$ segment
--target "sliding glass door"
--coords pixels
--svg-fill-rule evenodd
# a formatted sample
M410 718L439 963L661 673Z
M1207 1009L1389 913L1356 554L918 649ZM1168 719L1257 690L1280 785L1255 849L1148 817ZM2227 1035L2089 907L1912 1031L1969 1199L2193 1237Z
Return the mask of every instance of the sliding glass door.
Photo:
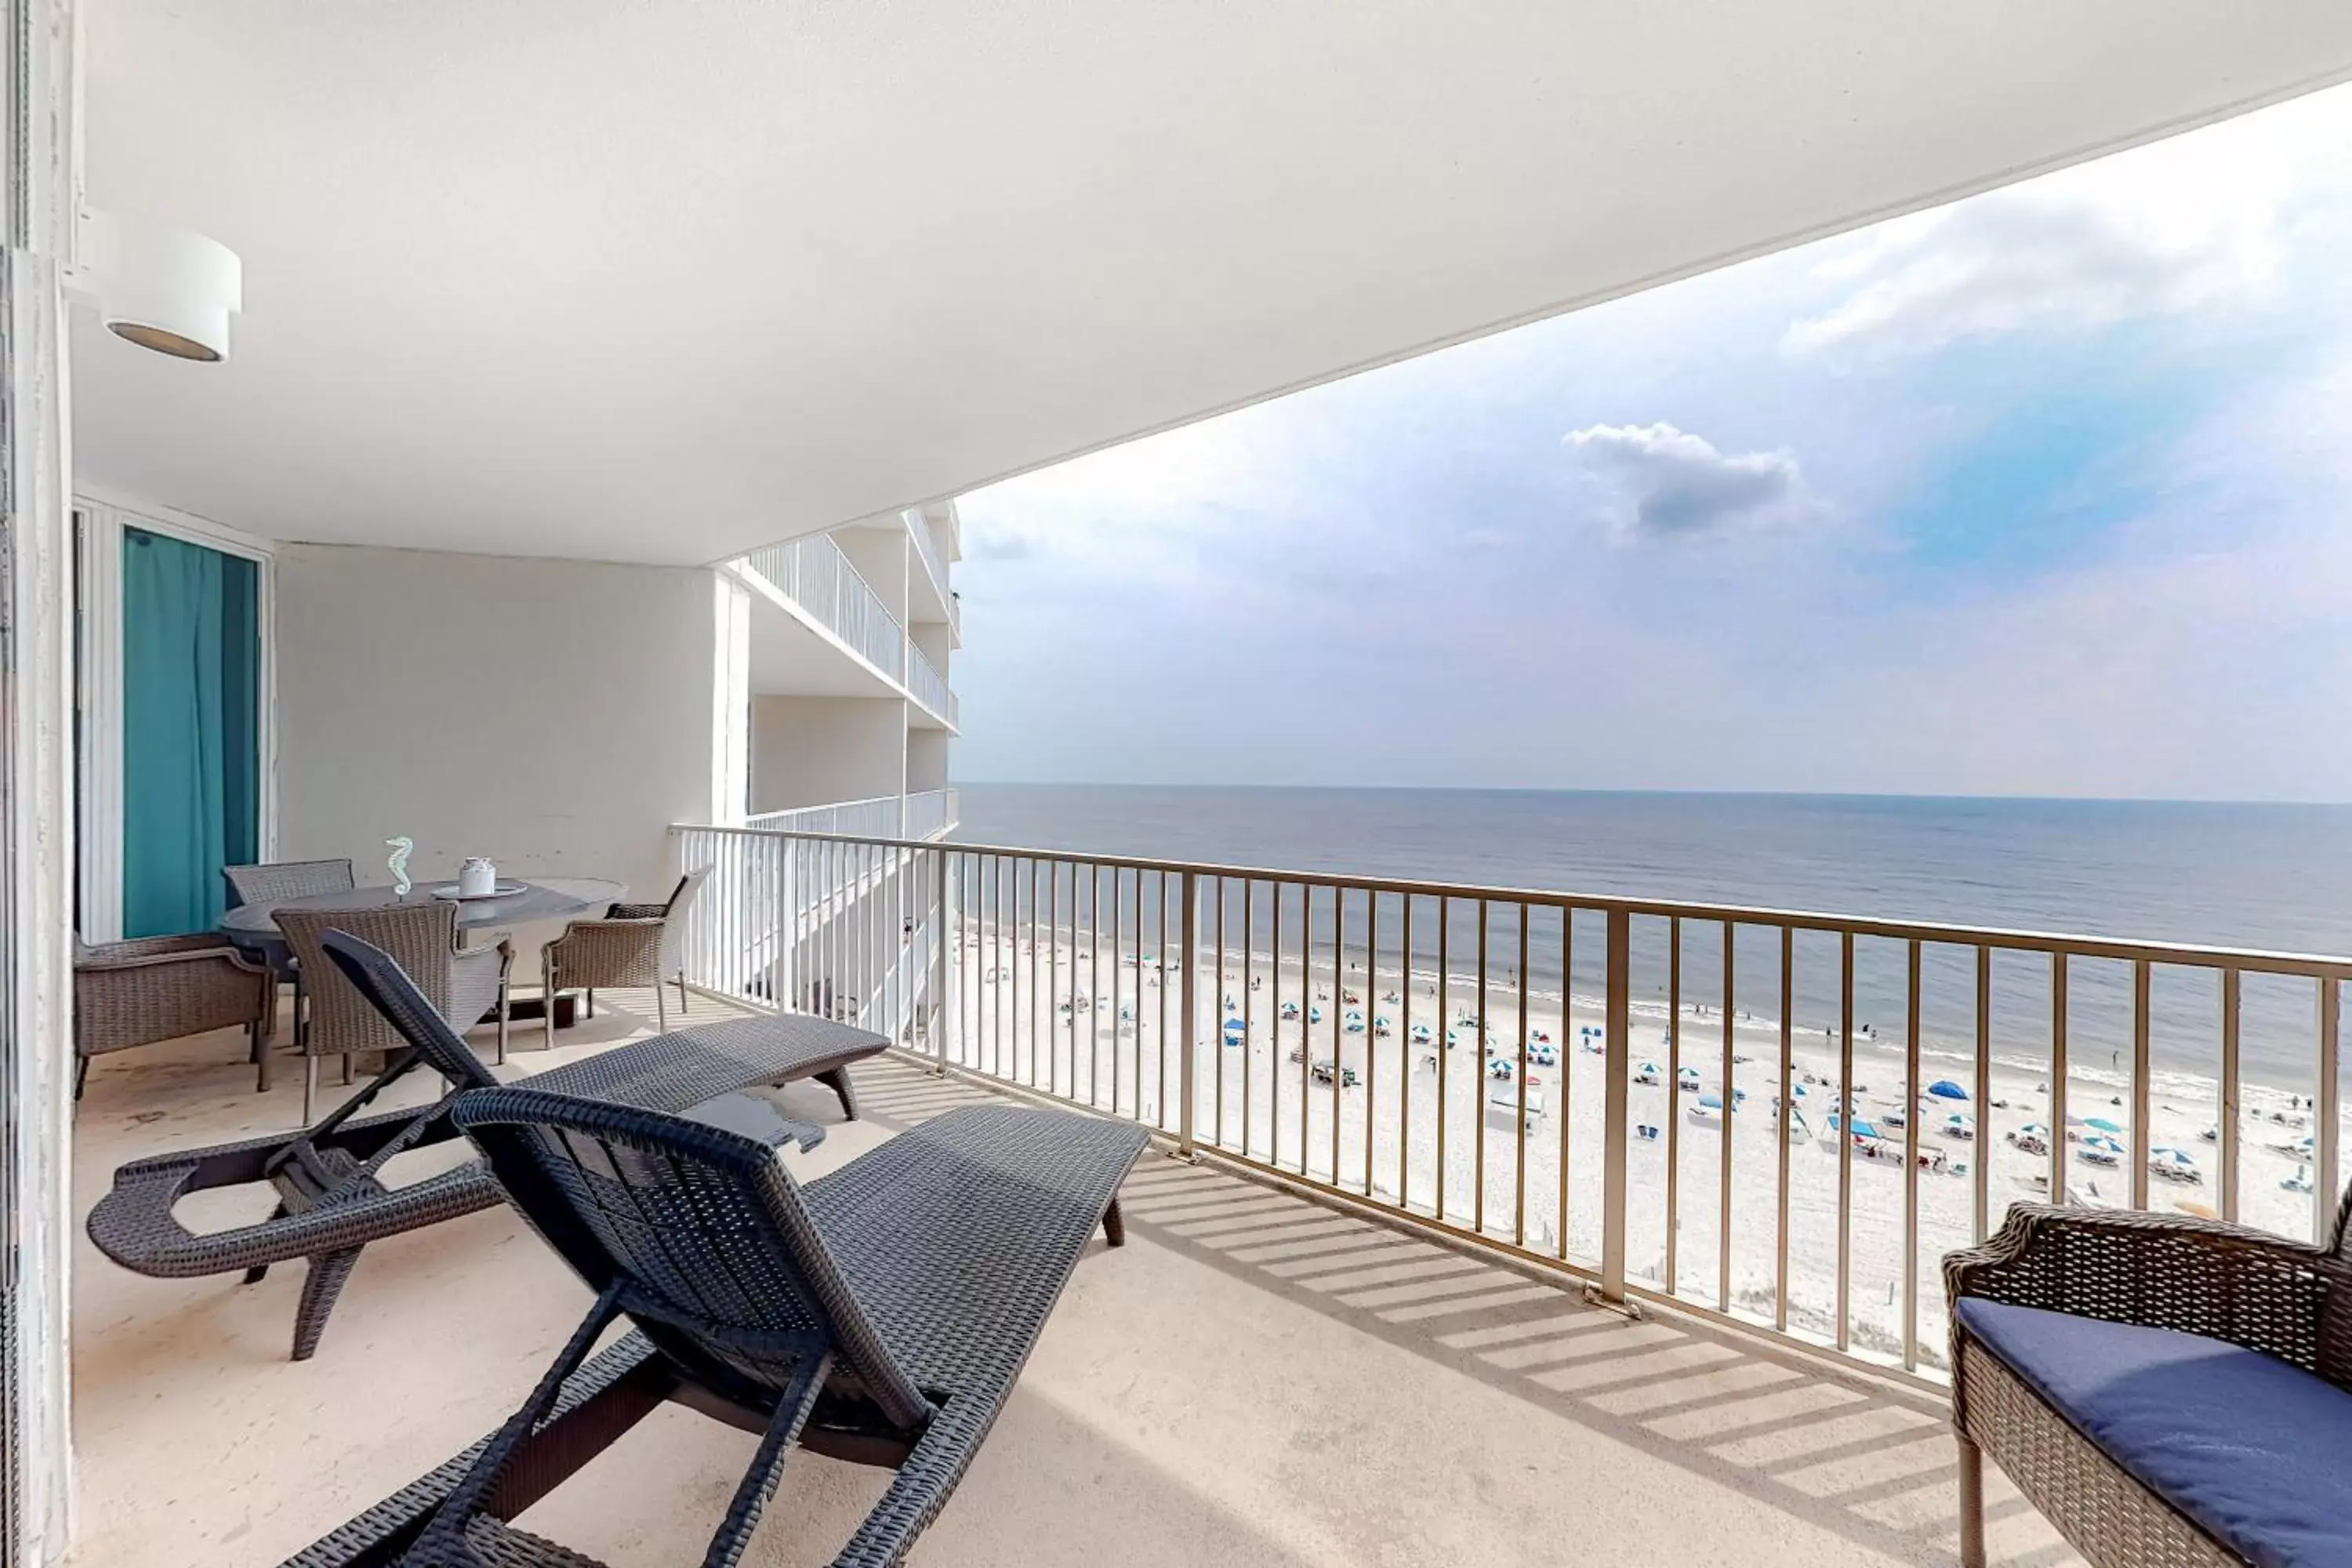
M225 908L221 868L258 859L261 806L259 568L254 561L128 525L121 530L122 853L122 935L131 937L208 930Z

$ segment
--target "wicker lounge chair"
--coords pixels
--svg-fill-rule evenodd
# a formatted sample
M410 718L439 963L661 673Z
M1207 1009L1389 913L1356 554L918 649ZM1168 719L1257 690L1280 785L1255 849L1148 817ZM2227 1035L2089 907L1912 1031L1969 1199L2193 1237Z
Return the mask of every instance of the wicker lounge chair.
M79 1099L92 1057L232 1026L246 1027L261 1091L270 1088L269 1036L275 1000L275 982L268 972L238 953L224 936L195 934L146 938L78 949L74 967L74 1037L78 1058L74 1094Z
M711 870L704 866L683 875L666 902L656 904L614 903L603 920L572 921L560 937L541 948L545 1043L553 1047L557 994L563 988L583 989L589 1016L593 1016L594 990L599 987L647 986L655 993L657 1028L667 1033L665 982L677 984L682 1015L688 1008L688 993L677 947L684 913Z
M737 1563L795 1442L830 1457L897 1468L897 1476L835 1562L837 1568L896 1565L945 1503L991 1428L1097 1225L1115 1246L1123 1239L1116 1193L1147 1141L1141 1128L1053 1110L981 1106L950 1110L803 1187L758 1143L677 1121L519 1088L466 1094L452 1113L485 1152L516 1205L597 1293L594 1308L505 1428L297 1556L299 1568L523 1564L595 1568L587 1558L507 1524L667 1399L763 1436L703 1563ZM638 1331L593 1360L588 1353L605 1326L625 1315Z
M1985 1563L1981 1462L1986 1454L2095 1568L2173 1568L2256 1563L2271 1568L2352 1562L2352 1476L2343 1458L2352 1443L2352 1263L2347 1262L2345 1214L2327 1245L2315 1247L2229 1224L2174 1215L2020 1205L1983 1247L1949 1255L1943 1267L1953 1315L1954 1418L1960 1449L1961 1562L1972 1568Z
M310 1357L341 1289L366 1243L496 1205L500 1191L487 1168L475 1162L404 1186L385 1187L377 1174L394 1155L457 1136L446 1112L456 1091L498 1083L429 1001L387 954L340 933L324 940L330 960L394 1021L406 1043L352 1099L303 1132L152 1157L124 1165L88 1218L88 1233L102 1253L135 1273L178 1279L241 1270L252 1283L275 1263L309 1260L294 1328L293 1360ZM813 1078L831 1088L852 1120L858 1113L847 1067L884 1048L882 1037L824 1020L784 1016L733 1020L639 1041L546 1072L530 1080L566 1094L645 1109L706 1115L729 1126L769 1125L774 1134L809 1140L814 1131L743 1103L740 1091ZM173 1215L174 1205L193 1191L268 1182L278 1195L278 1211L262 1222L216 1233L193 1233ZM429 1107L359 1116L388 1087L421 1066L441 1074L453 1091Z

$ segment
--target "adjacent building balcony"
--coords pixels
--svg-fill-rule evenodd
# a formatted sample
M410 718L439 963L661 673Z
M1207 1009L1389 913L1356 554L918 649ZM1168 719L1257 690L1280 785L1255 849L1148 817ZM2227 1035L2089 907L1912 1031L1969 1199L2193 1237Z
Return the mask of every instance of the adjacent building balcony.
M904 628L832 538L819 533L753 550L739 563L739 569L775 601L801 614L895 686L906 684L908 646Z

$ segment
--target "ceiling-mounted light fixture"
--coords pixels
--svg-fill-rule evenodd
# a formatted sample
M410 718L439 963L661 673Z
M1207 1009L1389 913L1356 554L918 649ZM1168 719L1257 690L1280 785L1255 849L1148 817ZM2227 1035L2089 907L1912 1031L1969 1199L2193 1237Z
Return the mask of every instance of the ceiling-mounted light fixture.
M179 358L209 363L226 359L229 345L229 318L241 310L241 263L236 253L207 237L178 227L84 207L79 216L76 265L68 270L68 289L95 306L106 329L130 342Z

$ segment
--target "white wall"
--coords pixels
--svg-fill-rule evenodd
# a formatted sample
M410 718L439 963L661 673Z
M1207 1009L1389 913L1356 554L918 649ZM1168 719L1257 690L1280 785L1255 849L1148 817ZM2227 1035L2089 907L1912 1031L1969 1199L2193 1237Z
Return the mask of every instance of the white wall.
M943 677L951 677L950 658L953 644L952 629L945 622L916 622L908 626L909 640L925 654Z
M419 879L449 875L466 855L485 854L516 875L614 877L640 897L659 897L671 881L669 824L706 819L722 791L723 752L713 745L715 660L722 602L707 570L289 543L277 555L279 853L284 859L351 856L363 881L383 879L384 839L403 833L416 841L410 871Z
M751 701L751 800L754 813L898 795L902 786L908 731L904 700L758 695Z
M951 737L944 730L909 730L907 787L909 793L944 788L949 783L949 750Z
M907 621L908 600L908 544L900 523L894 514L887 528L846 527L835 531L831 536L893 616L903 625Z

